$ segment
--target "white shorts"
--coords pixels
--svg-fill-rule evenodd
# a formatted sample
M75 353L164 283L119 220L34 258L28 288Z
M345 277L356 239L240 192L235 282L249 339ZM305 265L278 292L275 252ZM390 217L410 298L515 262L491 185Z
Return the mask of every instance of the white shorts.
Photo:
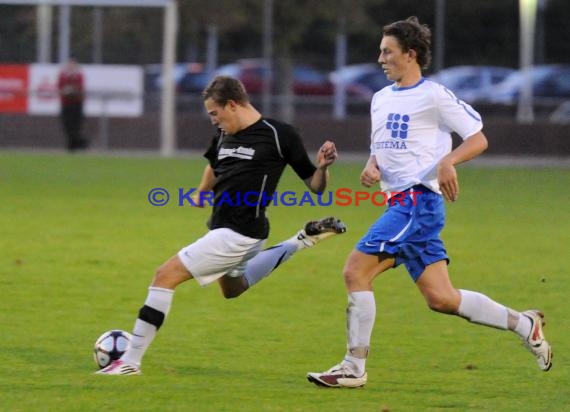
M265 240L256 239L245 236L227 228L218 228L210 231L193 243L183 248L178 252L178 256L181 260L183 264L201 286L205 286L213 282L231 271L233 276L241 276L248 261L260 252L265 244Z

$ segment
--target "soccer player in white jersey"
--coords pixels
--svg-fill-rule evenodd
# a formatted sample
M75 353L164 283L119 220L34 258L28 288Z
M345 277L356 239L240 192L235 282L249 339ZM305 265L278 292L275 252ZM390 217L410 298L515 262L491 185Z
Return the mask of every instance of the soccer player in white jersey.
M537 310L518 312L494 301L481 293L454 288L448 273L448 257L440 236L445 216L444 199L453 203L458 199L459 187L455 166L476 157L487 148L487 140L482 131L481 117L472 107L457 98L446 88L422 77L422 69L427 67L430 61L430 30L415 17L384 26L378 61L387 77L395 83L377 92L371 101L371 155L360 177L361 184L368 188L378 182L383 192L406 192L404 200L391 202L382 216L375 221L348 257L344 269L344 279L348 294L347 325L347 351L343 360L325 372L307 374L309 381L324 387L359 387L367 383L365 364L368 355L376 310L372 284L378 275L403 263L430 308L441 313L460 316L470 322L505 330L510 330L517 334L536 358L540 368L547 372L551 367L552 351L543 334L544 314ZM464 140L456 149L452 150L451 132L455 132Z

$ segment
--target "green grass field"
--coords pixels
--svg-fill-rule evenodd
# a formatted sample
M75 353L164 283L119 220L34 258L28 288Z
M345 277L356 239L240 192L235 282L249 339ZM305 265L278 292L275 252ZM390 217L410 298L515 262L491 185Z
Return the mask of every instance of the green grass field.
M96 377L91 347L104 330L116 328L130 330L156 267L185 245L204 233L208 210L177 206L175 200L162 207L152 207L146 197L151 188L163 187L176 197L176 189L196 187L204 164L203 160L52 154L0 153L0 226L1 230L0 267L2 294L0 301L0 411L481 411L570 411L569 310L570 282L569 271L570 221L569 170L460 168L461 199L448 207L448 224L443 234L452 262L450 269L455 286L480 291L515 309L543 308L547 317L546 333L555 351L553 370L544 374L514 334L469 324L461 319L429 312L403 267L385 273L375 283L378 312L368 367L369 383L364 389L326 391L306 382L305 372L324 370L340 360L345 350L344 326L346 297L341 274L345 256L382 209L369 204L347 207L272 207L270 245L292 235L306 220L334 214L346 222L350 231L297 255L267 279L238 299L224 301L216 285L201 289L193 280L178 288L172 311L146 356L141 377ZM332 190L343 187L357 188L362 163L339 163L332 168ZM304 191L302 183L288 170L278 189Z

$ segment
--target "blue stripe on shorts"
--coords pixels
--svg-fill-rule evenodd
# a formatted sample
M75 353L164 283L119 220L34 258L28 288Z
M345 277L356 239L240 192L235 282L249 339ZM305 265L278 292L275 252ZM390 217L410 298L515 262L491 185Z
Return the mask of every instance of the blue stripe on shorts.
M445 208L443 196L432 191L421 185L417 185L405 191L405 196L400 196L398 201L393 199L388 202L388 207L382 216L372 224L368 231L356 245L356 249L365 254L375 255L386 253L395 256L395 267L403 263L415 283L427 266L441 260L449 261L444 245L440 238L440 233L444 226L445 220Z

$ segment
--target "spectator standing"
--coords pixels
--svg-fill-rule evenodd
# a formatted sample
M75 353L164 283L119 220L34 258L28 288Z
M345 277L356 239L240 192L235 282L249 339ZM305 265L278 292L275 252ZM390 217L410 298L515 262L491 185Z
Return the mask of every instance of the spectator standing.
M60 114L67 141L67 150L72 151L86 149L88 145L88 141L83 138L81 130L84 116L83 111L83 104L85 95L84 88L84 76L76 60L74 59L69 59L60 72L58 78L58 86L61 107Z

